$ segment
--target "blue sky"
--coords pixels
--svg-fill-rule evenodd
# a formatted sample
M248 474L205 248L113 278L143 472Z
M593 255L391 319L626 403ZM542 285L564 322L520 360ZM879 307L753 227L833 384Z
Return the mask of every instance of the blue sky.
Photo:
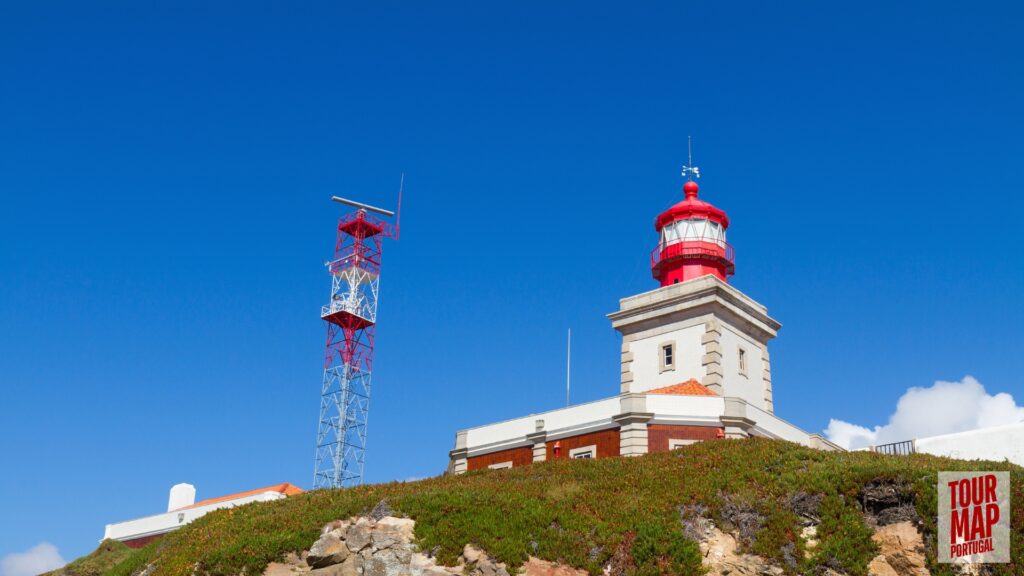
M172 483L194 482L201 498L284 481L310 486L324 335L318 312L330 289L321 263L332 253L335 193L393 206L400 172L407 173L401 239L386 246L367 470L369 482L440 474L457 429L557 407L563 402L565 330L574 329L573 399L580 402L617 393L619 339L605 317L622 297L657 287L647 267L655 215L679 199L688 133L703 174L701 196L728 211L738 260L734 282L785 325L771 348L777 413L807 430L823 430L831 417L866 425L884 424L906 388L972 375L990 391L1024 395L1022 342L1024 129L1021 7L1015 4L911 3L537 3L54 3L0 5L0 415L0 556L50 542L67 560L92 550L107 523L161 511Z

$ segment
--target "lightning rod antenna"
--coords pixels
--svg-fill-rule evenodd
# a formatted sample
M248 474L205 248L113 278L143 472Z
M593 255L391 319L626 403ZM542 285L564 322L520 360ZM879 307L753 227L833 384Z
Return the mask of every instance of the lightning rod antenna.
M693 165L692 158L692 136L688 136L688 165L683 166L682 175L687 178L688 181L692 181L694 177L700 179L700 172L698 167Z
M398 238L400 233L401 213L402 198L404 186L404 170L400 177L400 186L398 196L397 206L396 210L397 214L396 219L396 241Z
M566 406L570 406L570 393L571 371L571 328L568 329L567 346L567 360L566 383Z

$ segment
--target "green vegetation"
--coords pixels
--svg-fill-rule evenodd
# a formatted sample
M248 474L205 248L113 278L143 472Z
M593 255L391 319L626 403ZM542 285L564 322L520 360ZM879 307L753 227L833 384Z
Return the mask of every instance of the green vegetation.
M108 572L115 566L126 560L134 551L118 541L104 540L97 549L88 555L74 561L55 571L47 573L41 576L100 576Z
M815 574L828 567L856 576L865 576L867 563L877 552L863 514L864 486L881 483L899 487L908 512L921 514L933 574L951 574L948 566L934 563L936 472L942 470L1012 470L1014 564L993 566L992 574L1024 574L1024 470L1011 464L967 462L927 456L895 457L864 453L826 453L783 442L753 439L708 441L673 452L642 457L595 460L561 460L508 470L474 472L459 476L313 492L270 503L255 504L215 512L127 556L102 573L106 576L130 576L155 561L153 576L228 575L259 575L268 562L280 559L286 552L306 549L317 539L321 526L333 520L365 513L385 497L393 511L416 519L416 534L421 550L435 550L443 563L454 563L465 543L474 543L514 568L531 555L584 568L597 575L607 563L626 574L701 574L700 555L696 542L686 537L686 523L696 516L711 517L717 525L737 530L744 549L773 559L790 574ZM801 516L819 518L819 545L808 555L800 538Z

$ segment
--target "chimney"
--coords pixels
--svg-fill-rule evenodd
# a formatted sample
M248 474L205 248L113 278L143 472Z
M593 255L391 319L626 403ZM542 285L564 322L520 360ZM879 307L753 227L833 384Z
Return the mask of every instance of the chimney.
M170 491L168 503L168 512L191 506L195 503L195 498L196 490L193 485L185 483L181 483L173 486Z

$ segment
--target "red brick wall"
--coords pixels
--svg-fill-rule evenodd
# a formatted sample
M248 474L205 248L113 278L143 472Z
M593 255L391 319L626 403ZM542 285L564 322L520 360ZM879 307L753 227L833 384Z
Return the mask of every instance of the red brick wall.
M166 534L161 533L161 534L152 535L131 540L126 540L122 542L129 548L141 548L150 542L165 535Z
M690 440L709 440L716 439L720 428L711 426L664 425L660 424L648 424L648 453L669 451L669 440L679 439Z
M596 445L597 449L596 458L614 457L619 455L620 439L619 429L615 428L556 440L560 445L560 458L567 458L570 450L590 445ZM554 459L553 449L556 441L548 440L546 444L548 460Z
M505 462L512 461L514 468L532 463L533 459L533 452L532 447L520 447L477 456L469 457L467 463L467 470L473 470L485 468L491 465Z

